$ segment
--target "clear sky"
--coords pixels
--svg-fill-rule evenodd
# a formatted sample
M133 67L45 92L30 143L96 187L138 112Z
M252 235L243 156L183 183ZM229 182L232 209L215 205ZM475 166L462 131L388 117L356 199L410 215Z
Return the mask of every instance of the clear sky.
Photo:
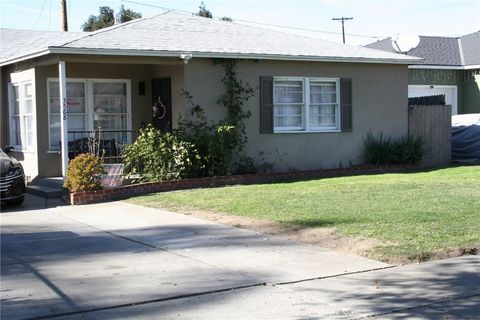
M206 0L205 4L215 17L228 16L242 24L246 21L274 25L288 26L293 28L277 28L265 25L257 25L266 28L277 29L285 32L296 33L341 42L341 22L331 20L335 17L352 17L355 19L345 22L347 43L355 45L364 45L389 36L406 33L422 35L455 36L467 34L480 30L480 0L370 0L366 1L354 0L312 0L308 1L266 0L226 0L220 1ZM7 28L42 30L60 30L60 0L0 0L0 27ZM165 11L161 7L191 12L197 12L201 1L180 0L174 1L146 0L67 0L69 31L81 31L81 25L91 14L98 15L98 7L106 5L117 11L121 5L141 13L146 17ZM318 30L315 32L300 29Z

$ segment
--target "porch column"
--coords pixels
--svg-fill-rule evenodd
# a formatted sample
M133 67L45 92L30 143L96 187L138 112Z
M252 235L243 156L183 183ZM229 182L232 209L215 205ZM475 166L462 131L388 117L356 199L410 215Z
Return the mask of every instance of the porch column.
M67 121L68 109L68 105L66 85L66 72L65 61L59 61L59 75L60 107L60 111L61 115L60 119L61 125L61 146L62 168L62 175L65 180L66 175L68 164L68 128Z

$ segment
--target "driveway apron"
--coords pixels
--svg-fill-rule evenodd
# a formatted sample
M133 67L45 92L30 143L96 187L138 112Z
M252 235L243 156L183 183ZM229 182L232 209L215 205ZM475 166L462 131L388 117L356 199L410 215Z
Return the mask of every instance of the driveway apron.
M368 316L384 316L390 314L401 316L398 312L413 309L430 315L443 314L443 309L414 309L438 303L446 310L454 308L445 300L476 299L479 290L470 283L478 284L478 258L474 257L442 265L443 274L427 277L428 264L419 269L414 267L393 268L387 264L245 230L166 211L142 207L122 202L84 206L67 206L1 213L1 265L1 319L41 319L45 318L84 319L140 318L151 319L189 318L194 319L228 318L237 319L253 318L266 319L316 318L347 319ZM417 299L415 289L420 287L429 291ZM460 268L465 272L458 280L454 279ZM402 292L407 292L403 299L397 299ZM382 301L381 306L367 301ZM467 307L472 301L462 300ZM443 282L434 282L439 276ZM468 314L470 309L462 308Z

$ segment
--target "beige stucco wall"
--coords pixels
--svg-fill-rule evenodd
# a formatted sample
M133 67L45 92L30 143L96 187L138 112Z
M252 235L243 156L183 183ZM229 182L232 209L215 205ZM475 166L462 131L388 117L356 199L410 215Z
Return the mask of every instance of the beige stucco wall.
M329 168L359 163L363 162L363 139L370 130L396 136L407 133L407 89L408 71L406 66L373 64L293 62L271 61L240 61L238 73L239 78L258 89L260 76L290 76L313 77L348 77L353 79L353 131L341 133L298 133L260 134L259 103L259 92L244 106L252 112L251 118L246 122L249 142L247 152L252 156L257 156L260 151L270 152L273 158L277 149L282 159L276 166L276 170L310 169ZM185 99L181 95L182 89L188 90L194 96L194 101L205 108L209 120L222 120L226 112L216 102L224 90L221 80L224 74L221 66L214 66L210 59L193 59L186 65L149 59L136 59L110 60L103 58L66 59L67 78L78 78L127 79L131 80L132 130L138 130L142 121L149 123L151 119L151 78L172 77L172 118L174 127L179 115L186 117L190 115ZM27 167L37 171L39 176L56 176L61 175L60 154L48 152L47 78L58 78L58 63L51 62L47 65L35 65L36 88L38 153ZM2 92L2 141L9 132L6 125L7 107L6 95ZM11 72L16 71L11 68L2 68L2 90L6 87ZM145 95L139 95L138 88L139 81L145 81Z
M292 133L260 134L260 112L259 91L246 105L253 115L246 121L249 143L247 151L252 157L263 151L276 155L277 149L282 157L282 161L276 165L276 170L303 170L347 166L364 162L363 139L370 130L394 136L407 135L408 127L407 91L408 85L408 66L396 65L344 63L282 62L280 61L241 61L238 65L238 77L253 87L258 88L260 76L282 76L352 78L353 112L353 131L337 133ZM216 105L216 101L223 91L223 86L220 82L223 76L222 67L213 65L210 60L193 58L185 68L185 88L191 92L194 97L195 102L203 106L209 119L222 119L225 113L222 107Z

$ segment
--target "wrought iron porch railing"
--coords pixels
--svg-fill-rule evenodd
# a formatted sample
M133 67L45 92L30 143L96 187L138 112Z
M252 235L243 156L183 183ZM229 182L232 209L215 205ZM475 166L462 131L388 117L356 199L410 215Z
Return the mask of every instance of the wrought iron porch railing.
M68 155L69 159L73 159L78 155L84 153L92 153L101 157L104 163L109 164L121 163L124 147L134 142L138 136L139 132L131 130L92 130L90 131L68 131Z

